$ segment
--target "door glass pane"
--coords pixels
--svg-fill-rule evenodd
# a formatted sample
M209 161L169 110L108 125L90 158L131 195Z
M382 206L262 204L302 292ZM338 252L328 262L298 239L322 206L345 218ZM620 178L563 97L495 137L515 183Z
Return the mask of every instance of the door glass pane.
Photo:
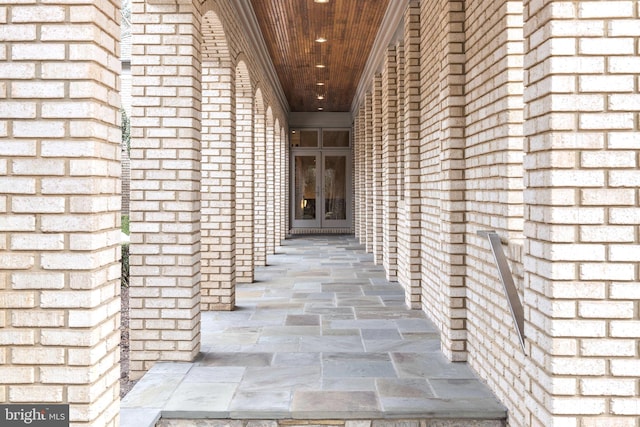
M324 191L325 205L324 220L346 220L346 202L347 186L346 173L346 156L325 156L324 175Z
M316 219L316 156L295 156L295 219L300 220L306 219L311 220Z
M347 130L323 130L323 147L337 147L342 148L350 146L349 141L349 136L350 132Z

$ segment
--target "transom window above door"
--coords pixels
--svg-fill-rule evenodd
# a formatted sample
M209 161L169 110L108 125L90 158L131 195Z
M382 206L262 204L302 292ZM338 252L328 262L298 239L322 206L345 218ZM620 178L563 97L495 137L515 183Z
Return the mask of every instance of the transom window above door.
M350 148L350 129L291 129L290 142L292 148Z

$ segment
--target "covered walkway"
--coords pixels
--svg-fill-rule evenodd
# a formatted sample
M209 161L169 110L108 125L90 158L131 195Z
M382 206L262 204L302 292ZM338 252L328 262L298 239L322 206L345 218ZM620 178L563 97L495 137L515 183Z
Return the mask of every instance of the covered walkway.
M170 419L301 420L332 420L338 425L343 420L440 420L438 425L453 425L456 421L484 420L483 426L501 425L506 416L505 409L464 363L451 363L441 354L438 331L422 311L406 309L402 287L386 280L383 267L374 265L372 256L351 236L305 236L284 241L277 254L269 257L269 266L258 268L255 283L237 285L237 310L230 312L202 312L202 352L194 363L156 363L122 401L121 426L154 426L160 416L166 422Z

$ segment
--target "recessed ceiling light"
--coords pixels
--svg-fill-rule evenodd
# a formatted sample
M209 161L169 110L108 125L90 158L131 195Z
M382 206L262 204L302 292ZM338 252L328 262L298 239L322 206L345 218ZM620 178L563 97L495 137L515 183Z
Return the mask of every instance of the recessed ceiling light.
M327 42L327 39L323 37L319 37L315 39L316 42L321 43Z
M323 86L326 84L323 82L317 82L316 85L319 86Z
M323 111L323 107L318 107L318 111Z
M318 64L317 63L316 68L325 68L325 65L323 64Z
M330 1L328 0L314 0L315 3L327 3Z
M324 95L318 95L317 98L319 100L324 100Z

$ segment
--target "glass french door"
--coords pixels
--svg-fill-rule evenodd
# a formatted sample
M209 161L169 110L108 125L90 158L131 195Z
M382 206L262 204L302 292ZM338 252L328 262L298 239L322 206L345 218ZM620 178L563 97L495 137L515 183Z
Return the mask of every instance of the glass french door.
M292 226L298 228L340 228L349 227L351 222L351 189L350 152L346 151L308 150L293 151L293 163L292 168L293 186Z

